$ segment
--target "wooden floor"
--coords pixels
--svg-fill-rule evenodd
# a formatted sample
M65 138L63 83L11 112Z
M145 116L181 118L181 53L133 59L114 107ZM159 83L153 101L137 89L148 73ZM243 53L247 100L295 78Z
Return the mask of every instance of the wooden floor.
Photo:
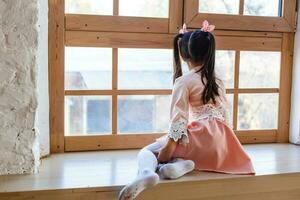
M115 199L118 192L123 185L129 182L135 177L136 171L136 160L137 150L127 150L125 151L109 151L57 154L42 160L39 174L28 175L0 176L0 199L53 199L57 200L64 199ZM280 194L285 195L285 199L300 199L300 146L288 144L262 144L260 145L245 145L244 147L252 159L257 173L255 176L248 176L228 175L216 173L198 172L194 172L179 179L174 181L170 181L162 180L159 185L152 189L146 190L139 199L163 199L170 197L170 193L174 195L174 199L226 199L225 196L229 199L240 199L243 193L245 199L259 198L258 193L265 195L263 199L280 199ZM183 189L190 194L187 194L181 190L175 190L176 187ZM291 196L287 196L281 191L288 191ZM197 194L201 191L201 195Z

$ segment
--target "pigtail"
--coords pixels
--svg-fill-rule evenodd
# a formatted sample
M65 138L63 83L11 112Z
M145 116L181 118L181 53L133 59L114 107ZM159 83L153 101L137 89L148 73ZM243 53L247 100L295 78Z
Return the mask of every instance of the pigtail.
M182 74L182 69L180 57L179 42L183 35L184 34L180 34L176 35L173 41L173 52L174 56L173 54L174 59L173 68L173 83L175 83L175 81L178 77L182 76L183 72Z
M208 33L209 45L209 46L206 58L203 66L202 80L205 79L207 81L204 89L202 99L204 103L205 104L209 102L211 100L214 102L212 103L216 103L216 96L219 96L219 87L216 81L215 68L215 41L214 36L210 33Z

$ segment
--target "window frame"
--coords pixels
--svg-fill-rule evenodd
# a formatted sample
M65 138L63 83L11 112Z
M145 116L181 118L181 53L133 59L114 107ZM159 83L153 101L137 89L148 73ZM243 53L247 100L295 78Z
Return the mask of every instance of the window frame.
M117 48L156 48L171 49L173 37L183 22L183 5L187 5L188 2L196 2L193 0L170 0L170 7L168 24L159 18L143 18L135 17L80 15L69 14L65 15L64 10L64 1L49 0L49 82L50 104L50 143L51 153L57 153L73 151L140 148L152 142L158 137L166 133L136 134L117 134L117 107L118 95L170 95L172 90L121 90L117 89L118 65L118 55ZM242 143L257 143L288 142L288 133L289 111L291 83L293 44L294 34L291 29L277 30L272 32L260 30L257 26L255 30L261 31L249 31L242 26L237 30L221 30L216 23L218 29L214 33L216 37L218 50L235 50L236 54L234 82L234 88L225 90L230 94L233 94L233 100L234 104L233 111L233 127L237 136ZM64 50L65 46L92 47L111 47L113 52L112 75L112 90L65 90L64 85ZM116 119L112 121L112 135L64 136L64 101L65 95L112 95L112 119ZM281 51L280 85L279 88L263 88L259 89L255 88L243 89L238 88L239 50L272 51ZM279 93L278 118L278 129L270 130L236 130L237 124L237 105L238 101L237 96L240 93ZM137 20L134 28L129 31L125 24L132 20ZM111 20L115 20L119 22L117 31L109 26ZM164 29L159 28L159 23L163 24ZM145 25L151 27L150 29L144 29ZM117 14L115 5L113 14ZM114 0L114 4L117 5L118 0Z

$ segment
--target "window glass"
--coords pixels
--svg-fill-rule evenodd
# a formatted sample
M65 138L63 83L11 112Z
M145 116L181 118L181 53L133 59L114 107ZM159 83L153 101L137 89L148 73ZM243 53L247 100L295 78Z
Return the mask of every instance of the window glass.
M277 129L278 113L278 94L239 94L238 107L238 129L244 130L263 129Z
M169 12L169 0L119 0L119 15L124 16L130 16L147 17L151 17L168 18Z
M65 13L74 14L84 14L103 15L112 15L113 13L113 0L65 0Z
M215 64L216 70L216 74L218 78L222 79L224 83L226 88L233 88L234 86L234 75L235 57L235 51L219 50L217 50L216 53L216 66Z
M65 47L65 89L74 90L80 90L103 89L112 89L112 48L102 48L80 47Z
M244 0L244 15L264 16L275 16L273 17L281 16L282 5L282 0Z
M281 61L281 56L280 52L271 52L249 51L241 51L240 56L240 66L239 87L242 88L279 88L280 69Z
M229 106L228 110L229 114L228 112L229 119L228 119L230 124L233 125L233 94L226 94L226 97L228 102L228 106Z
M171 89L172 87L173 60L172 55L172 50L168 49L124 49L122 48L118 50L118 71L119 69L118 78L118 82L119 88L124 89Z
M199 0L199 12L202 13L206 13L225 14L238 14L239 12L239 1L241 0L203 0Z
M111 96L65 96L65 135L79 135L100 134L111 134Z
M158 133L167 132L169 123L170 99L169 95L160 96L152 95L134 95L132 96L119 96L118 103L118 132L122 134L123 133L152 133L150 132Z

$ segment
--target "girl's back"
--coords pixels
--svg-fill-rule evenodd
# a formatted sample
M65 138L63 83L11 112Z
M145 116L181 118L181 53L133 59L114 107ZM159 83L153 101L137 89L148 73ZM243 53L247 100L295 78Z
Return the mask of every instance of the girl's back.
M187 90L188 97L189 103L189 116L190 120L196 120L202 118L208 117L214 115L214 117L218 117L220 120L224 120L227 124L227 125L231 126L228 117L229 116L228 103L226 99L226 92L222 80L218 79L217 78L217 82L219 87L219 95L216 99L215 104L212 100L208 103L204 104L202 100L202 97L205 85L201 80L201 75L199 71L200 67L195 67L187 73L177 79L176 82L177 88L174 87L173 93L175 94L182 94L177 96L177 98L181 98L183 93L184 94L184 90ZM174 92L176 90L182 90L183 92ZM171 105L171 108L174 108L174 105ZM173 101L173 103L175 102L177 101ZM177 83L180 82L180 84Z
M173 90L170 117L170 124L169 133L161 138L157 139L161 146L165 146L170 138L179 142L173 155L174 158L180 158L186 160L192 160L195 164L195 169L205 171L211 171L236 174L251 174L255 173L250 159L243 149L230 126L227 119L228 112L227 109L227 102L225 96L225 90L222 81L217 78L219 95L215 98L215 102L212 100L204 104L202 100L203 93L205 86L205 81L202 82L199 70L202 67L194 67L186 74L176 79Z
M194 68L186 74L181 77L187 86L188 90L189 88L190 96L190 103L192 107L198 107L204 105L203 101L201 101L202 96L204 88L204 84L202 83L201 78L200 72L196 72L198 71L200 67L195 67L197 68ZM223 84L221 80L218 80L219 90L219 92L220 96L216 97L216 103L218 105L223 102L226 101L224 97L224 89ZM209 103L212 104L216 104L210 101Z

